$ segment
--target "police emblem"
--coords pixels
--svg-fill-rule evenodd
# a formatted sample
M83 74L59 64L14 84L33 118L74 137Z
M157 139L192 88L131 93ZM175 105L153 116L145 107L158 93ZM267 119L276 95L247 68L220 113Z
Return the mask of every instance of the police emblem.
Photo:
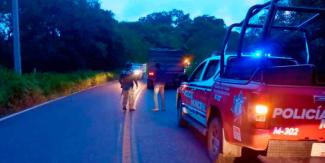
M243 110L244 99L242 91L240 91L240 93L236 96L234 96L233 102L233 106L231 110L235 117L237 117L242 114Z

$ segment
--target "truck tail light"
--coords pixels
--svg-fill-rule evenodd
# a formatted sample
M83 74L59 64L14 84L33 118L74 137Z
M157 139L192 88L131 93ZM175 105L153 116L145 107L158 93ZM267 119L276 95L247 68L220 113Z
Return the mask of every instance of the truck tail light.
M266 114L268 113L268 107L266 105L262 105L258 104L259 105L255 105L255 111L256 115L263 116L266 118ZM261 119L256 119L256 121L259 121L263 119ZM266 119L262 120L265 121L265 120Z
M259 104L255 105L255 119L256 123L255 123L257 128L264 128L266 127L266 123L265 123L267 118L268 108L268 106Z
M154 76L154 72L149 72L149 76Z

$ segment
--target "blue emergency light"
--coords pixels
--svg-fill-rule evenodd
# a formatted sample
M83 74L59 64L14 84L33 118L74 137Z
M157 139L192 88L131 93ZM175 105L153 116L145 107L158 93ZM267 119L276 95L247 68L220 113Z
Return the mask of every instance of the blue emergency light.
M261 57L263 53L262 52L261 50L257 50L253 53L255 57Z
M265 53L261 50L256 50L253 54L253 56L258 57L266 56L267 57L271 57L271 53Z

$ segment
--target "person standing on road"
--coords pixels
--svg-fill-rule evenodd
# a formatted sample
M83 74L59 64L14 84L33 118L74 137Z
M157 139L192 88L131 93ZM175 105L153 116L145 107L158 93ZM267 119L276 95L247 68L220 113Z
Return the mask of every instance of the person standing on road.
M154 107L153 111L159 111L158 100L158 93L159 93L161 97L161 101L162 111L165 111L165 101L164 92L166 79L165 78L165 73L161 68L160 64L158 63L155 65L156 69L156 73L155 71L156 77L154 81Z
M122 92L121 94L123 98L122 103L122 108L125 112L127 109L127 104L130 111L134 111L135 110L134 103L134 90L133 88L135 83L137 89L138 87L138 83L131 69L132 65L129 63L128 62L125 66L125 68L120 75L119 79L120 85L121 83Z

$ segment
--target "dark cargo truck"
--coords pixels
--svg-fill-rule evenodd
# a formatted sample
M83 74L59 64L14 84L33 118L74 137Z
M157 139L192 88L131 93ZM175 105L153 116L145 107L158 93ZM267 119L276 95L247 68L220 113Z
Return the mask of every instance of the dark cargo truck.
M182 61L184 56L184 52L183 50L175 49L150 49L149 53L149 57L147 67L148 73L147 84L147 88L152 89L153 87L153 82L155 78L155 67L156 63L160 63L161 69L165 71L166 73L166 80L167 78L166 85L169 86L178 86L180 83L180 78L184 73L184 66Z

